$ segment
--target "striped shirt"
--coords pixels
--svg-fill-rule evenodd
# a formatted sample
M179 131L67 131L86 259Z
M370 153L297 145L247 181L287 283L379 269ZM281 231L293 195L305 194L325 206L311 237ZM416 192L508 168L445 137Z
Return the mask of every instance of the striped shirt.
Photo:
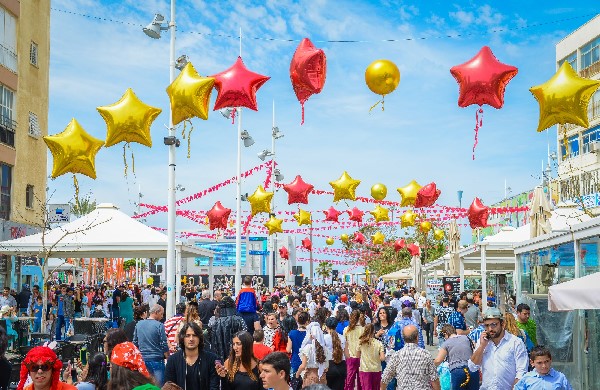
M165 321L164 325L165 331L170 348L172 351L177 349L178 342L177 335L180 322L184 319L182 315L176 315Z
M401 349L393 354L382 375L381 382L387 384L394 378L398 379L396 389L431 390L431 383L438 379L437 370L435 366L430 352L424 349L420 348L414 343L408 343Z

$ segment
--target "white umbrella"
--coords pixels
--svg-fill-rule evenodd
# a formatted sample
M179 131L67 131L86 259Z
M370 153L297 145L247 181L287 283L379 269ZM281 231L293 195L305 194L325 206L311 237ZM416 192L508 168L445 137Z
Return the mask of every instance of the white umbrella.
M460 259L458 254L460 247L460 231L456 222L457 221L453 219L449 226L448 234L450 259L449 266L450 275L459 275L459 265Z
M596 273L555 285L549 287L548 292L548 309L551 311L566 311L580 309L600 309L600 272Z
M544 192L542 187L536 187L533 194L532 203L530 209L530 237L532 238L546 234L551 233L550 217L552 216L552 212L549 200Z
M411 261L411 265L413 276L413 287L414 287L418 290L422 289L423 282L422 271L422 265L420 257L420 254L417 254L416 256L412 256ZM418 246L418 243L414 244Z

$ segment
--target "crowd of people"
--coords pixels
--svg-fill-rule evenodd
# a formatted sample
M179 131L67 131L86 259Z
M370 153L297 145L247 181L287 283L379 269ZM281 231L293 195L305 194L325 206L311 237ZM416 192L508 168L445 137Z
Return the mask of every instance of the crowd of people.
M225 290L209 290L185 286L173 317L165 318L165 289L119 285L113 290L107 285L95 289L78 286L55 285L49 294L50 315L58 341L70 334L72 320L78 316L105 316L111 325L104 338L102 351L91 355L84 366L81 361L69 362L65 368L51 348L43 346L33 348L21 363L21 377L18 390L69 390L74 386L84 390L150 390L156 387L191 390L210 389L238 390L324 388L335 390L454 389L572 389L564 374L551 368L552 358L549 349L537 344L535 323L530 317L530 308L522 303L512 312L503 313L490 302L490 307L482 313L478 292L443 296L440 302L434 302L426 293L394 286L313 285L277 287L270 291L257 290L248 276L237 296ZM9 290L0 300L0 306L16 304L15 309L23 313L37 315L39 292L35 285L28 298L19 296L12 303ZM8 343L8 336L0 331L0 355L4 356ZM447 366L449 381L440 380L440 366ZM0 388L4 384L0 360Z

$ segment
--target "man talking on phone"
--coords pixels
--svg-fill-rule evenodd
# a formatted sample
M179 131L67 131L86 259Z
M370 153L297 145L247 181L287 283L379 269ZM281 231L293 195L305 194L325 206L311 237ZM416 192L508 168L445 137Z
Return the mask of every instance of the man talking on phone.
M498 308L488 308L483 317L483 325L485 329L481 334L480 338L468 363L470 371L482 370L482 377L481 390L510 390L521 378L527 372L528 364L528 357L525 345L521 339L505 331L503 316Z

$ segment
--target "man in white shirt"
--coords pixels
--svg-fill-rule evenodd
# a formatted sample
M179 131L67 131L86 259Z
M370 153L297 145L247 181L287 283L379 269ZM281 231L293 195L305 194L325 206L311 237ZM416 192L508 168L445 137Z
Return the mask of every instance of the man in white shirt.
M470 371L482 370L482 377L481 390L499 390L510 389L527 373L528 365L527 350L522 340L506 331L502 313L496 308L488 308L483 317L485 330L482 334L468 363Z
M151 294L151 290L149 285L147 285L141 293L142 299L142 303L148 303L149 298Z

